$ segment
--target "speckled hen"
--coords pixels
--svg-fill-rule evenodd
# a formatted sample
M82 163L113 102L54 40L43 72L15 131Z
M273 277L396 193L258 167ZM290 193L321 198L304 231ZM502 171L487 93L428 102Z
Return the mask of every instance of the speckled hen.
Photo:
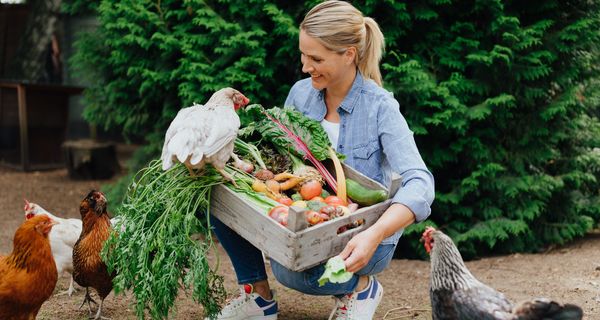
M569 304L563 305L545 298L538 298L515 306L501 293L479 281L472 274L465 265L461 255L451 238L440 231L428 227L422 237L426 251L430 253L431 259L430 298L431 299L433 320L570 320L580 320L583 315L582 309L577 306Z

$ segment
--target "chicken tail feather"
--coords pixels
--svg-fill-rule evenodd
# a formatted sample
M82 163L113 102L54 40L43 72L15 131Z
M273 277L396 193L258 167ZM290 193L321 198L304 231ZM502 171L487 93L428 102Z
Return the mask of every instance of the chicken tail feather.
M578 306L571 304L562 305L554 301L542 298L538 298L531 301L524 302L515 309L515 315L517 315L519 320L547 319L550 320L578 320L583 318L583 310Z
M170 139L168 146L168 151L176 156L178 161L184 163L187 159L191 152L189 144L189 138L194 136L193 132L187 132L190 130L185 130L180 132L179 132L174 136Z

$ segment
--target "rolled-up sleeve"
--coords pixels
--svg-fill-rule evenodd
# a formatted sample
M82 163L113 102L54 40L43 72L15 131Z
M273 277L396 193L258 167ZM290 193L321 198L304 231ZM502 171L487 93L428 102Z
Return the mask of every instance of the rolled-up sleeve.
M393 197L392 203L400 203L408 207L415 215L417 223L424 220L431 214L431 205L435 197L434 186L434 179L432 174L427 168L419 152L414 139L412 130L410 130L406 121L400 112L398 103L393 97L384 100L379 110L378 121L379 135L384 154L393 171L402 176L402 186Z

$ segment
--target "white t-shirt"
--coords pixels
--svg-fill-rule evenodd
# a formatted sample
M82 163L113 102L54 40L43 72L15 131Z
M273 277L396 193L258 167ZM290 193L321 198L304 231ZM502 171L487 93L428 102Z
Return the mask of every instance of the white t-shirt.
M340 124L328 121L324 118L321 122L321 124L328 136L331 142L334 149L337 150L338 141Z

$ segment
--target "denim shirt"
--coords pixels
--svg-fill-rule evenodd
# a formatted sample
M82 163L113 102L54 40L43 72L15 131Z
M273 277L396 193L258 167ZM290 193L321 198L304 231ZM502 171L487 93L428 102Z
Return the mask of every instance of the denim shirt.
M406 205L415 215L417 223L428 217L431 211L430 207L434 198L434 178L422 160L413 137L413 133L399 110L399 103L394 99L393 94L378 86L374 81L365 78L358 72L349 92L338 108L340 119L340 128L338 144L335 148L347 157L345 163L367 176L385 185L390 186L392 171L402 175L402 186L393 197L392 202ZM291 89L285 102L285 106L292 106L306 116L319 122L323 120L327 110L323 91L316 90L312 85L311 78L297 81ZM403 229L383 240L381 244L397 244Z

